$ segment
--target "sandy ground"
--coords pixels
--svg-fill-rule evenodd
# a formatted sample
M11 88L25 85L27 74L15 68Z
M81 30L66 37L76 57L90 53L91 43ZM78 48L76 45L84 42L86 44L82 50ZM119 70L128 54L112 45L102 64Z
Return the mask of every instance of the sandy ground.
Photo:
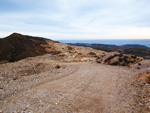
M14 112L15 113L19 112L32 113L91 113L142 113L141 109L139 105L139 98L140 94L138 94L135 84L137 75L136 71L126 67L116 66L112 66L101 64L86 62L88 63L63 63L60 65L65 65L64 68L56 69L28 76L24 76L16 80L11 80L3 85L3 97L0 104L1 112L6 113Z

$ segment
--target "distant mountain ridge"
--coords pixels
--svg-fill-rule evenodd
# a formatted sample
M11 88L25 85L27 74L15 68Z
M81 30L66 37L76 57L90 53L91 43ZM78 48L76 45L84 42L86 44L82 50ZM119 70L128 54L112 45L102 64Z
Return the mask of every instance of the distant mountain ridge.
M86 47L90 47L97 50L100 50L108 52L112 52L117 51L123 54L130 54L138 56L143 57L146 59L150 59L150 48L144 45L134 44L128 44L119 46L115 45L107 44L96 44L80 43L74 43L76 44L72 43L66 43L70 45L81 46Z
M71 43L67 43L67 44L72 45L82 46L89 47L105 47L117 49L122 49L135 48L150 48L146 46L145 45L135 44L127 44L119 46L111 44L95 44L81 43L74 43L76 44Z

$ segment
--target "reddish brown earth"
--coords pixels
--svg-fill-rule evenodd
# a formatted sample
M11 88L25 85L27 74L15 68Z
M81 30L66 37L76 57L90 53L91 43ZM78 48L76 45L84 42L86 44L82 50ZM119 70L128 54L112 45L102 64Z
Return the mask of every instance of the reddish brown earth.
M56 60L52 60L50 55L46 55L33 58L29 58L13 63L0 64L1 80L1 100L0 106L1 112L7 113L8 112L21 112L58 113L66 112L87 113L123 113L148 113L149 109L147 105L147 108L142 100L142 90L144 86L142 84L137 78L139 71L140 70L132 68L119 66L113 66L102 64L98 64L94 62L83 62L79 63L75 62L61 62Z

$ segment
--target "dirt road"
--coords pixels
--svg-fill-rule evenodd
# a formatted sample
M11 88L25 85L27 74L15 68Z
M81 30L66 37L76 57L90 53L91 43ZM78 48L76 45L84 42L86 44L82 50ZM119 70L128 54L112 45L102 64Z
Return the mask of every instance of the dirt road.
M136 73L130 69L126 67L116 66L112 66L100 64L92 63L74 63L70 64L68 63L66 68L59 72L58 71L54 72L45 72L38 75L32 75L33 79L29 81L25 80L25 79L19 82L14 85L17 86L16 91L9 92L9 96L7 96L2 103L2 110L4 113L13 111L16 112L21 112L49 113L73 113L71 112L80 113L89 113L87 112L94 113L136 113L140 112L138 108L137 101L135 100L137 93L134 86L132 86L132 83L136 77ZM14 84L15 82L9 83Z

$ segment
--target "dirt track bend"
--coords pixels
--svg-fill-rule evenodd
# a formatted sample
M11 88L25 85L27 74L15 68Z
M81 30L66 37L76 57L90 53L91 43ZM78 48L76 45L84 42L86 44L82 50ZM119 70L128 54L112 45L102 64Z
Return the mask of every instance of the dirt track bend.
M70 66L73 66L69 68L60 73L55 73L52 80L50 76L45 76L45 78L39 78L40 83L35 83L33 88L33 84L28 84L30 88L24 90L20 90L20 92L12 94L12 95L7 97L4 102L2 107L2 111L7 112L14 111L18 112L22 111L26 111L38 113L70 113L74 112L89 113L87 112L94 113L138 113L136 103L134 99L134 95L136 95L136 91L134 89L131 84L136 75L133 71L126 67L112 66L100 64L92 63L75 63ZM65 64L69 67L70 64ZM51 74L47 72L46 74Z

